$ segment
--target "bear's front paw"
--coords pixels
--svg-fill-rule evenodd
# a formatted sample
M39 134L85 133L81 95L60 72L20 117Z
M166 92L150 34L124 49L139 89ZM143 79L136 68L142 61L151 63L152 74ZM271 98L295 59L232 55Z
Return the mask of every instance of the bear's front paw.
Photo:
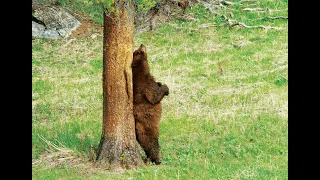
M168 89L167 85L163 85L162 87L163 87L165 94L165 95L169 95L169 87Z

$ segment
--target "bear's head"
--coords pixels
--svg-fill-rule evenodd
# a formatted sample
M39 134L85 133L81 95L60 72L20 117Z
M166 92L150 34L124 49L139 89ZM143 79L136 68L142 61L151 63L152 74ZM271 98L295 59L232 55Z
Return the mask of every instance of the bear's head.
M133 56L132 67L134 75L135 74L139 72L141 73L143 72L144 74L149 73L149 68L147 58L146 45L145 47L142 43L138 49L134 51Z

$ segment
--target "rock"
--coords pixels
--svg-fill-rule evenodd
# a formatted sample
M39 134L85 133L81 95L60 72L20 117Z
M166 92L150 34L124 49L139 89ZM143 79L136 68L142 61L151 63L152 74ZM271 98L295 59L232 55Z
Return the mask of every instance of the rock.
M58 32L59 31L47 29L46 30L45 26L44 26L33 21L32 22L32 37L37 38L43 38L56 39L60 39L61 37Z
M56 39L65 38L69 36L73 30L74 30L82 24L75 18L67 12L61 7L57 6L43 6L36 9L32 12L33 19L32 24L32 37L41 38L45 38Z

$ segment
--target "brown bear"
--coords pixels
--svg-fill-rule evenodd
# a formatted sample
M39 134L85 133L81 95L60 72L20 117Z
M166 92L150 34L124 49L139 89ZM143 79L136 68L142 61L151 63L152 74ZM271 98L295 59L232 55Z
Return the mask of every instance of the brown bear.
M132 66L133 82L133 112L135 120L135 124L136 136L137 140L145 152L147 157L147 161L153 162L157 165L161 163L161 159L159 155L159 145L158 141L159 133L159 124L161 117L162 110L161 101L165 95L169 95L169 89L167 85L156 82L154 78L150 73L147 57L146 47L142 43L139 48L133 52L133 58Z

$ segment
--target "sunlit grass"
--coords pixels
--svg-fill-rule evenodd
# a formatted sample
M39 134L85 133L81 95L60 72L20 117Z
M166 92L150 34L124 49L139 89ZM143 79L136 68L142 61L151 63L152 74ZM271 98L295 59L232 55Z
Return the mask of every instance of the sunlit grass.
M274 14L246 12L240 12L241 7L236 5L233 12L237 21L241 21L249 25L259 25L282 27L282 30L245 29L237 27L218 26L220 23L219 19L213 17L200 6L189 10L188 13L193 14L198 21L175 20L161 26L154 32L148 32L135 35L134 48L138 48L141 43L146 44L151 72L157 80L168 85L171 94L163 99L163 112L160 124L160 143L163 162L161 166L152 166L120 172L108 172L93 168L89 160L100 141L102 114L102 37L94 39L89 37L79 38L67 45L67 40L32 40L32 157L35 163L48 158L51 147L38 136L40 136L60 147L65 147L74 153L73 158L78 157L84 162L81 166L60 164L56 167L49 167L43 164L33 166L33 179L191 179L288 179L288 133L288 93L288 56L287 21L282 19L276 20L257 20L257 18L276 15L287 16L287 11L279 11ZM287 9L287 1L265 1L257 1L256 7L260 7L281 10ZM216 26L201 28L200 24L216 24ZM204 19L201 14L208 16Z

